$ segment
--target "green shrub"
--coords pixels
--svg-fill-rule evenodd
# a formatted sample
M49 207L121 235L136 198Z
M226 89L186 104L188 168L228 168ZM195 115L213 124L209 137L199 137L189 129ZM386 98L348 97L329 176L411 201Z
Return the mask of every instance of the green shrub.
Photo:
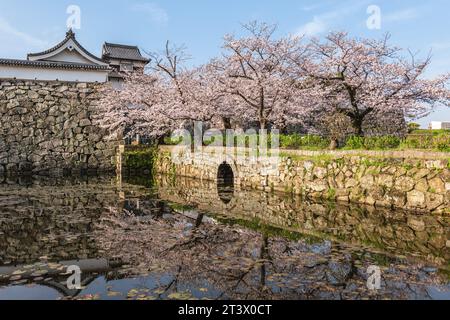
M446 152L450 152L450 132L443 130L434 130L428 134L412 134L408 136L402 141L401 146L402 149L431 149Z
M408 126L408 132L411 133L417 130L420 130L420 124L416 123L409 123Z
M383 136L369 137L351 136L347 141L345 145L345 149L352 150L379 150L394 149L399 147L401 143L401 139L397 137L393 136Z
M438 129L434 130L426 129L418 129L411 132L410 133L410 134L417 135L427 135L436 136L442 134L450 134L450 130L448 129Z
M345 149L355 150L364 149L364 138L359 136L352 136L348 138L345 145Z
M178 145L183 141L183 137L171 138L173 137L165 137L164 140L164 144L167 145Z
M376 136L372 137L350 136L344 143L343 150L379 150L402 149L415 149L436 150L446 152L450 152L450 130L416 130L413 132L421 132L411 134L404 138L400 138L395 136ZM310 150L327 150L331 143L330 139L315 135L301 135L296 133L287 135L281 134L279 137L280 147L285 149ZM260 135L243 135L235 136L235 145L243 144L247 147L256 140L259 145ZM168 137L163 140L166 145L177 145L182 142L182 137L175 139ZM206 146L211 145L215 139L212 135L211 137L205 137L204 144ZM268 134L267 139L269 148L271 147L272 135ZM225 146L227 136L223 136L223 141Z
M450 133L441 133L433 138L433 148L439 150L439 151L450 152Z
M301 136L298 134L293 134L289 135L281 135L280 138L280 147L290 149L296 149L300 148L302 144L301 143L302 136Z
M330 145L330 140L316 135L308 135L304 136L297 134L292 134L290 135L280 135L280 147L288 149L305 149L320 150L327 149Z
M398 148L399 147L401 143L401 139L399 137L391 136L381 136L379 137L366 137L366 141L365 146L368 150L377 149L381 150Z
M430 146L432 138L431 136L421 136L411 135L405 138L404 140L401 144L401 148L404 149L424 149Z

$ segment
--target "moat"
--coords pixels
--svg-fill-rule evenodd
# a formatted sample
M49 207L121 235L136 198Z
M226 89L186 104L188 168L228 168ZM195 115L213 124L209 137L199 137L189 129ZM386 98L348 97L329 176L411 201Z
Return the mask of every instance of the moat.
M181 299L450 299L450 218L444 215L418 214L369 206L341 204L325 201L314 201L287 194L245 190L234 186L224 170L221 183L163 176L153 178L125 178L120 181L114 177L50 178L37 177L0 179L0 299L121 299L144 300ZM81 268L81 289L67 289L68 269L71 264ZM381 273L380 288L368 288L369 270L375 266Z

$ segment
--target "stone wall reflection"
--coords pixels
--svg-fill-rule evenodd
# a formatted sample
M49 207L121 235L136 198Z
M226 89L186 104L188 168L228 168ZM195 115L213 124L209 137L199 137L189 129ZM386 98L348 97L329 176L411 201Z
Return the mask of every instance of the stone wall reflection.
M126 185L118 186L113 178L109 177L81 178L23 178L5 180L0 186L0 265L33 263L43 258L54 261L72 260L94 258L102 258L103 254L92 237L93 226L108 208L123 208L129 204L125 199L125 193L139 197L147 190L142 187Z
M168 279L158 290L160 298L165 298L182 288L203 288L206 282L218 298L253 299L289 299L383 297L399 298L426 297L428 284L447 284L436 271L424 270L423 264L398 257L406 255L438 263L446 262L445 240L448 223L443 217L415 216L397 211L309 202L305 202L300 198L235 188L228 202L221 199L221 188L214 183L162 176L155 178L157 187L139 186L140 181L119 182L114 178L32 179L8 180L0 186L0 271L0 285L22 285L47 281L38 278L52 278L44 285L53 286L64 280L64 270L58 267L79 259L95 267L95 273L83 279L87 284L101 274L108 280L148 277L152 279ZM382 291L373 293L366 290L366 272L368 265L382 265L385 284ZM288 232L282 236L267 233L266 225L312 236L313 241L301 241L297 238L290 238ZM42 271L41 261L59 262L56 266L50 262L43 277L33 271ZM77 296L77 292L60 291L67 296ZM21 273L21 278L15 282L16 272ZM411 285L411 290L404 290L402 286ZM114 261L121 261L115 269ZM387 251L396 256L385 255ZM170 285L176 282L181 287Z
M121 211L125 209L145 219L152 216L170 213L168 202L191 207L202 212L232 220L256 221L260 223L307 235L360 246L367 246L373 249L398 255L417 257L423 260L442 265L450 259L449 248L449 217L426 215L413 215L409 212L395 211L367 206L306 201L301 198L280 194L243 190L237 187L232 191L229 201L224 201L216 183L191 179L160 176L157 180L158 189L154 192L145 187L124 183L118 185L116 179L111 177L82 179L34 179L8 180L0 185L0 264L37 262L43 255L53 261L95 258L108 258L92 236L100 219L110 211Z
M215 182L205 181L179 177L159 176L159 196L165 200L193 207L202 211L214 213L231 218L249 220L257 219L263 223L312 236L325 237L335 241L367 246L385 252L390 252L396 255L405 255L420 258L438 264L445 264L450 258L448 237L449 233L449 217L426 215L414 215L410 212L398 210L392 210L370 206L317 202L305 200L298 196L291 196L284 194L270 193L238 189L234 190L234 196L228 204L222 201Z

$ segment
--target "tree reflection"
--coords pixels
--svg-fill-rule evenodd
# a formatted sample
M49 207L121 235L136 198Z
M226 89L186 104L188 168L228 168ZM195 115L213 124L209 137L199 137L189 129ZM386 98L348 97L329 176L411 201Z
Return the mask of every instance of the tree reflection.
M178 180L169 184L160 176L157 190L122 183L119 187L109 180L69 181L34 181L25 187L12 183L0 187L0 266L35 264L44 256L50 261L89 259L104 259L108 261L121 261L121 266L100 271L107 280L129 280L141 276L151 278L156 287L152 289L153 298L185 297L185 291L198 298L227 299L293 299L428 298L427 286L448 285L448 280L435 272L430 272L423 264L368 245L366 239L376 239L382 233L387 239L387 228L398 236L408 228L399 212L380 213L339 207L329 208L323 204L303 202L270 194L235 191L232 203L225 204L217 198L217 192L211 183L186 180ZM367 269L371 265L381 266L383 275L382 290L373 292L366 288ZM437 217L420 217L426 220L431 232L438 233L448 225ZM1 285L20 285L11 273L0 276ZM61 282L56 267L53 281ZM324 230L339 237L321 236ZM419 239L413 237L411 241L423 248ZM30 282L40 282L30 272ZM423 261L421 251L416 251L419 261ZM27 279L24 272L20 281Z
M287 239L236 226L219 224L201 215L196 219L180 214L164 219L156 217L143 223L134 217L117 212L104 214L96 228L98 235L97 241L109 255L125 258L132 267L128 270L129 275L145 275L152 274L169 275L172 280L163 289L165 295L181 290L187 286L191 288L199 288L206 283L218 293L214 298L221 299L229 298L238 299L299 299L384 298L388 297L402 299L411 298L412 293L398 288L407 283L413 288L414 296L427 296L426 285L441 283L438 276L425 276L419 265L409 265L404 261L391 258L384 271L384 288L378 292L373 292L367 289L365 271L368 266L377 262L377 256L343 246L332 246L329 251L316 250L318 246L324 246L323 242L309 244L304 241L291 241ZM197 224L200 216L204 223Z

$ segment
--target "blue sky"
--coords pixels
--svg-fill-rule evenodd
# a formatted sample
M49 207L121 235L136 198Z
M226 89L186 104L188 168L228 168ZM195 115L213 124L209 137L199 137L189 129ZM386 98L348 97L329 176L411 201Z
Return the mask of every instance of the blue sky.
M317 1L271 0L229 0L225 1L205 0L161 0L157 1L137 0L128 1L120 0L57 0L0 0L0 57L24 58L27 53L44 50L60 41L66 32L67 9L68 5L78 5L81 10L81 29L76 31L79 41L94 54L100 55L102 43L106 41L127 44L135 44L145 50L152 51L160 50L167 40L177 44L186 44L192 57L191 64L199 64L207 61L219 53L223 35L227 33L239 34L241 23L253 20L259 20L279 24L279 35L305 33L311 36L321 36L330 31L347 31L356 36L380 37L387 32L391 33L393 44L416 51L425 56L432 50L433 62L427 73L428 78L450 71L450 2L446 0L419 1L415 0L321 0ZM371 5L377 5L381 10L381 29L371 30L365 25L369 15L366 10ZM431 121L450 120L450 109L438 109L429 117L419 122L424 125Z

